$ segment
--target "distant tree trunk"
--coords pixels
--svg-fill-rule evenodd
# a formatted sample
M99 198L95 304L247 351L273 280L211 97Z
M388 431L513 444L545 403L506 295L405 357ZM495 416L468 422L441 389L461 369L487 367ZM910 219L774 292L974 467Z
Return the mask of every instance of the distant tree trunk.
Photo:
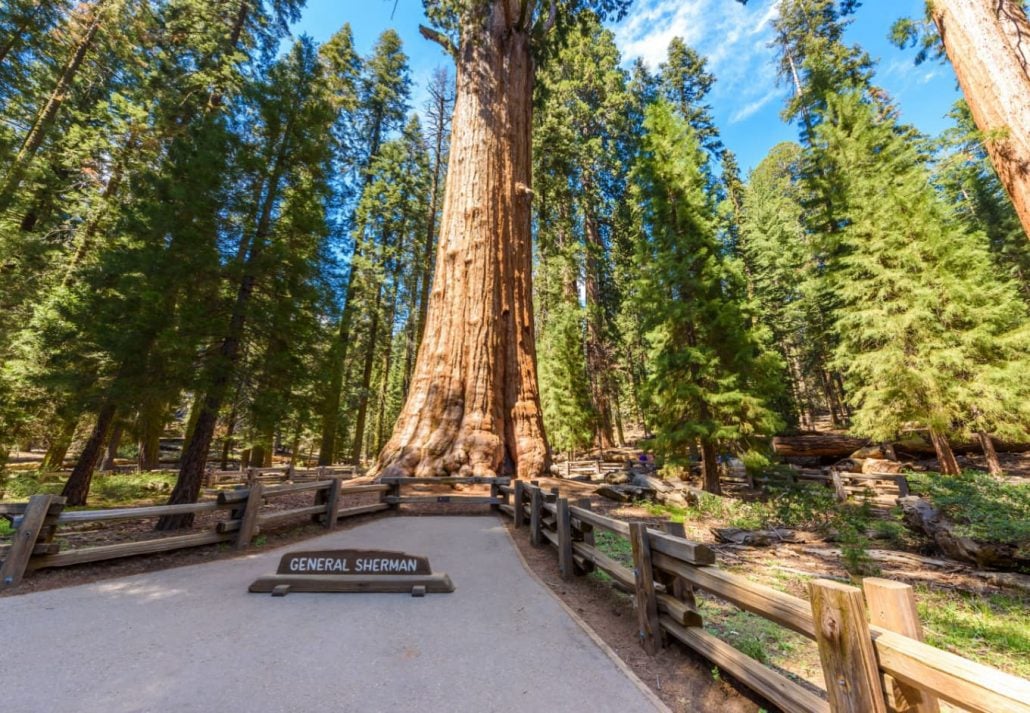
M595 431L595 442L600 449L607 450L614 446L611 421L611 407L608 393L609 371L601 290L601 258L604 249L596 222L590 215L585 218L586 241L585 290L587 316L586 325L586 354L593 406L597 416Z
M140 471L150 471L160 468L160 440L165 424L165 411L166 407L164 401L152 401L141 408L137 419L137 428L139 440L137 462Z
M243 471L250 467L251 461L251 450L252 449L248 448L241 451L240 460L240 470Z
M379 339L380 314L383 287L381 281L378 285L372 311L372 319L368 334L368 340L364 357L357 415L351 460L356 465L360 464L361 455L364 448L364 440L370 394L371 380L377 346Z
M354 265L354 257L359 256L359 243L355 243L348 280L344 306L341 315L336 337L330 348L329 360L330 364L330 377L325 393L322 406L321 435L318 462L319 466L327 466L335 462L337 432L339 425L339 416L344 378L344 365L350 344L350 332L353 307L354 292L356 288Z
M391 475L494 475L510 471L522 478L538 477L549 466L550 454L544 433L536 370L536 352L532 305L530 208L533 71L529 32L519 27L507 0L493 0L479 12L471 11L456 54L457 87L450 155L433 286L424 333L408 397L386 447L380 455L375 472Z
M928 431L935 450L941 473L947 475L960 475L961 471L946 435L938 430L932 428Z
M101 24L101 11L108 0L100 0L87 10L88 14L83 20L85 27L74 48L64 65L53 89L47 100L38 113L18 152L9 166L0 189L0 211L8 207L26 172L29 164L44 141L56 116L68 95L77 73L93 44Z
M60 430L50 443L41 463L41 470L45 472L60 470L63 466L63 462L72 441L77 424L77 418L62 419Z
M703 489L707 492L718 495L721 495L721 487L717 452L714 444L709 439L701 439L701 451L703 475Z
M988 433L979 430L977 436L980 443L988 466L989 472L993 475L1005 475L992 439Z
M67 500L67 504L73 506L81 506L86 504L93 475L107 439L116 414L116 406L109 402L101 408L91 434L87 440L72 472L61 493Z
M234 402L227 420L226 427L226 434L223 442L223 446L220 463L220 470L227 470L233 442L233 437L237 420L237 408L238 398Z
M266 450L263 443L259 442L254 444L250 450L250 457L249 462L251 467L261 468L265 467L266 454Z
M996 170L1012 201L1026 233L1030 236L1030 25L1020 0L936 0L928 4L945 49L978 129L984 134L986 148Z
M248 309L257 282L259 266L272 226L272 217L285 167L284 163L291 129L288 123L282 130L281 142L269 177L258 220L239 284L227 327L218 352L208 367L207 392L194 404L197 411L196 424L192 436L184 449L176 484L168 504L194 503L198 499L210 448L219 413L241 354ZM157 530L168 530L190 527L194 519L194 513L179 515L171 515L160 518L156 526Z
M103 471L114 471L116 467L115 461L122 437L124 423L119 420L113 427L109 436L106 451L106 455L103 461L100 469Z

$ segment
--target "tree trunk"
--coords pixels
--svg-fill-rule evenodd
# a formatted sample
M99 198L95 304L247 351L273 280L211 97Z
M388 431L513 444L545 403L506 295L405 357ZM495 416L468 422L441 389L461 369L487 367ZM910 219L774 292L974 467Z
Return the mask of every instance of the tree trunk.
M947 475L960 475L961 471L949 442L945 434L931 427L929 432L938 460L941 473Z
M585 271L586 335L586 354L593 406L597 416L595 431L595 442L599 448L606 450L615 446L612 433L610 400L608 395L609 367L604 336L604 321L600 279L601 259L604 249L596 222L585 211L586 249Z
M75 433L77 422L76 417L62 420L60 432L50 443L44 455L40 468L43 472L60 470Z
M703 475L703 489L707 492L721 496L721 487L716 449L713 443L707 439L701 439L701 448Z
M456 54L457 86L450 157L432 293L410 392L387 445L380 455L375 471L387 475L494 475L511 472L522 478L539 477L549 466L550 454L543 428L536 369L536 355L532 305L530 212L532 99L534 74L528 32L515 26L506 2L495 0L483 11L487 18L470 17Z
M372 320L369 330L363 365L361 386L359 394L359 403L351 459L352 464L359 465L364 446L365 426L366 426L372 374L379 337L380 313L383 287L381 281L377 287L375 299L372 310Z
M112 403L108 403L101 408L90 436L87 440L72 472L61 493L66 498L68 506L82 506L86 504L93 475L116 414L116 406Z
M219 350L208 368L207 392L196 402L197 415L194 430L183 452L176 484L168 504L194 503L198 499L204 476L204 472L220 409L240 358L248 308L257 282L259 266L272 226L272 215L280 187L291 127L287 121L268 182L259 217L232 309L229 322ZM159 531L190 527L194 519L193 513L178 515L160 517L156 526Z
M100 469L103 471L114 471L116 468L115 460L117 456L117 452L121 442L124 426L123 422L117 422L112 429L107 443L106 454L104 458Z
M106 0L99 0L88 12L88 16L83 18L85 29L75 46L74 50L63 66L61 73L48 99L37 115L17 154L13 159L0 189L0 211L8 207L24 176L30 162L45 139L58 112L68 96L71 86L80 67L93 44L101 23L101 14Z
M1001 464L991 437L987 432L979 431L977 436L982 448L984 456L986 460L990 474L1000 476L1004 474Z
M237 390L237 398L234 402L227 420L226 429L221 456L220 465L220 470L227 470L229 458L232 450L233 438L237 420L237 411L240 387Z
M165 424L165 402L154 401L145 404L141 409L137 421L137 426L139 441L137 462L140 471L150 471L160 468L160 440Z
M1000 179L1012 200L1025 232L1030 236L1030 69L1030 26L1020 0L937 0L930 5L932 18L937 27L945 49L978 129L984 134L986 148Z

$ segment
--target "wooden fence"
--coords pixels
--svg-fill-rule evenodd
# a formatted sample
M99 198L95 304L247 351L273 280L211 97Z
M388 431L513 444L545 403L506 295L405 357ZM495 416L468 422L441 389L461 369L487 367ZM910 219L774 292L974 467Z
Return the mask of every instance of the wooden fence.
M558 568L565 579L600 568L614 580L614 585L634 596L642 645L652 653L670 638L685 644L780 708L788 712L877 713L884 712L937 713L940 699L975 713L1030 713L1030 682L924 644L911 586L889 580L866 578L862 589L827 580L811 581L809 602L720 569L711 548L683 539L681 527L676 534L602 516L589 508L589 501L572 502L534 484L516 481L513 487L501 486L501 511L514 518L515 528L527 527L533 545L552 544L558 551ZM695 603L694 590L701 590L814 640L818 647L827 688L818 693L749 657L705 630ZM628 538L632 547L633 569L600 552L593 539L597 529Z
M346 465L344 466L323 466L307 469L285 466L262 468L251 468L231 470L218 470L210 467L205 470L204 487L216 487L235 484L257 482L270 483L291 481L295 482L323 480L334 477L359 477L362 473L360 466Z
M98 510L64 511L64 498L53 495L35 495L26 503L0 504L0 516L10 520L15 528L12 545L2 554L4 560L0 566L0 590L16 586L27 572L49 567L58 567L232 541L237 548L246 548L261 530L305 516L332 529L339 519L388 509L393 506L383 498L394 486L383 484L344 485L344 478L334 478L269 486L257 479L249 487L219 491L216 499L197 503ZM204 528L196 528L187 534L168 535L135 541L62 550L55 538L62 526L87 523L151 519L169 515L210 513L217 511L228 511L226 518ZM313 492L313 503L309 506L286 509L272 509L265 507L268 501L284 495ZM379 493L378 502L350 507L341 507L342 497L364 493Z

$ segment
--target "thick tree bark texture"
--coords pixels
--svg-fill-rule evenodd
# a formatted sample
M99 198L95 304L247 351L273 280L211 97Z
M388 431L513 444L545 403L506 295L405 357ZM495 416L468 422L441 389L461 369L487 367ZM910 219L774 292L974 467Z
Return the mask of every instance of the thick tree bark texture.
M937 431L931 428L929 432L937 456L940 472L946 475L959 475L961 470L950 444L945 434Z
M72 472L62 491L61 495L67 498L67 504L73 506L81 506L86 505L92 478L116 415L116 406L110 403L101 408L91 434L87 440Z
M490 3L487 20L464 28L462 46L456 53L457 85L451 149L434 278L427 319L408 398L375 470L384 475L493 475L510 472L522 478L538 477L549 467L550 454L543 428L536 369L536 352L531 298L530 173L531 102L534 76L528 33L514 27L501 0Z
M1005 475L991 437L989 434L981 431L977 435L983 451L989 471L993 475Z
M988 153L1000 178L1011 198L1024 229L1030 237L1030 25L1019 0L934 0L931 13L976 125L985 135Z

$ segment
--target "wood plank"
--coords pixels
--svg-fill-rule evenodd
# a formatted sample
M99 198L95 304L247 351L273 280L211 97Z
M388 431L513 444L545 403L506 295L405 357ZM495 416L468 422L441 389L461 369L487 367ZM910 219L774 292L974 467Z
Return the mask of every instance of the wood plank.
M260 527L279 523L300 517L325 513L326 507L324 504L319 504L300 508L287 510L267 512L258 516L257 522Z
M52 506L63 506L65 498L49 494L38 494L30 497L17 530L13 533L11 546L0 568L0 589L7 589L18 585L22 580L26 571L30 570L30 563L40 560L32 556L38 539Z
M660 620L662 628L685 645L703 656L724 671L787 713L829 713L831 709L828 703L816 694L746 655L699 627L683 627L664 615Z
M52 555L60 552L60 544L51 542L41 542L38 539L32 551L32 556ZM11 546L0 547L0 563L8 556Z
M333 480L322 480L318 481L269 486L264 489L264 497L270 497L292 493L326 489L332 484Z
M543 494L540 488L537 486L532 488L530 495L531 499L530 506L530 535L531 543L535 546L541 546L541 533L543 498Z
M471 476L465 477L416 477L388 476L378 479L381 483L405 485L410 484L436 484L440 485L463 484L508 485L511 481L510 477Z
M660 553L653 553L652 561L656 567L681 577L695 586L716 595L740 608L762 616L780 625L814 639L815 628L809 602L712 566L694 566Z
M542 530L540 535L557 549L559 546L558 536L556 532L546 530ZM574 563L583 566L587 564L587 560L580 555L574 553L572 556Z
M516 529L521 528L525 522L524 501L525 482L521 480L517 480L514 485L513 498L513 515L514 521L512 526Z
M326 494L325 511L323 521L324 526L328 529L335 529L337 522L337 513L341 499L341 483L339 479L333 479Z
M249 591L253 593L269 593L277 586L289 585L290 593L301 592L369 592L410 593L415 586L424 586L429 593L446 593L454 591L454 586L449 576L444 573L428 575L377 575L373 576L359 575L268 575L260 577L250 585Z
M931 692L939 698L974 713L1030 713L1030 681L999 671L874 625L870 628L880 668L886 673L902 682Z
M642 523L630 523L630 539L634 563L634 582L638 619L639 634L644 650L653 656L661 646L661 630L659 625L656 594L649 539L646 525Z
M242 515L236 546L237 550L248 547L255 533L261 508L264 503L263 493L264 485L259 482L253 482L248 491L248 497Z
M50 567L56 567L147 554L218 543L233 539L233 535L220 533L213 529L203 532L186 535L164 537L142 541L75 549L35 559L29 564L32 570Z
M516 511L514 507L507 504L503 503L499 505L499 510L501 511L510 517L514 517Z
M562 578L568 580L575 576L575 569L573 560L571 514L570 514L568 498L560 498L557 503L556 529L557 529L559 569Z
M341 489L341 495L350 495L371 492L388 492L391 488L391 486L386 484L371 484L369 485L353 485L343 486Z
M869 577L864 579L862 583L871 623L918 641L923 641L923 633L916 606L916 602L913 588L906 584L892 580ZM888 690L892 710L898 713L939 713L940 708L936 698L926 691L889 677Z
M57 524L63 524L153 518L168 515L205 512L219 510L219 503L214 501L207 502L112 509L63 512L57 517Z
M246 502L249 496L249 489L245 488L237 488L237 489L225 491L220 491L217 496L217 502L221 505L230 504L237 505Z
M595 548L580 542L575 542L573 546L574 552L583 556L615 580L623 584L628 591L633 591L634 577L632 570L616 560L606 555Z
M372 513L390 509L391 506L385 503L380 502L367 505L344 508L340 509L337 513L337 519Z
M828 580L822 579L810 581L809 588L817 642L831 710L835 713L886 713L887 709L882 687L880 672L869 631L862 592L858 588Z
M383 499L385 503L398 505L403 504L434 503L445 503L469 505L486 505L501 504L500 499L483 496L462 496L437 495L433 496L387 496Z
M706 545L689 541L649 528L648 533L651 549L693 564L704 565L715 563L715 552ZM571 507L570 511L574 519L583 523L587 523L608 531L628 537L629 533L629 524L625 522L604 516L579 507Z

